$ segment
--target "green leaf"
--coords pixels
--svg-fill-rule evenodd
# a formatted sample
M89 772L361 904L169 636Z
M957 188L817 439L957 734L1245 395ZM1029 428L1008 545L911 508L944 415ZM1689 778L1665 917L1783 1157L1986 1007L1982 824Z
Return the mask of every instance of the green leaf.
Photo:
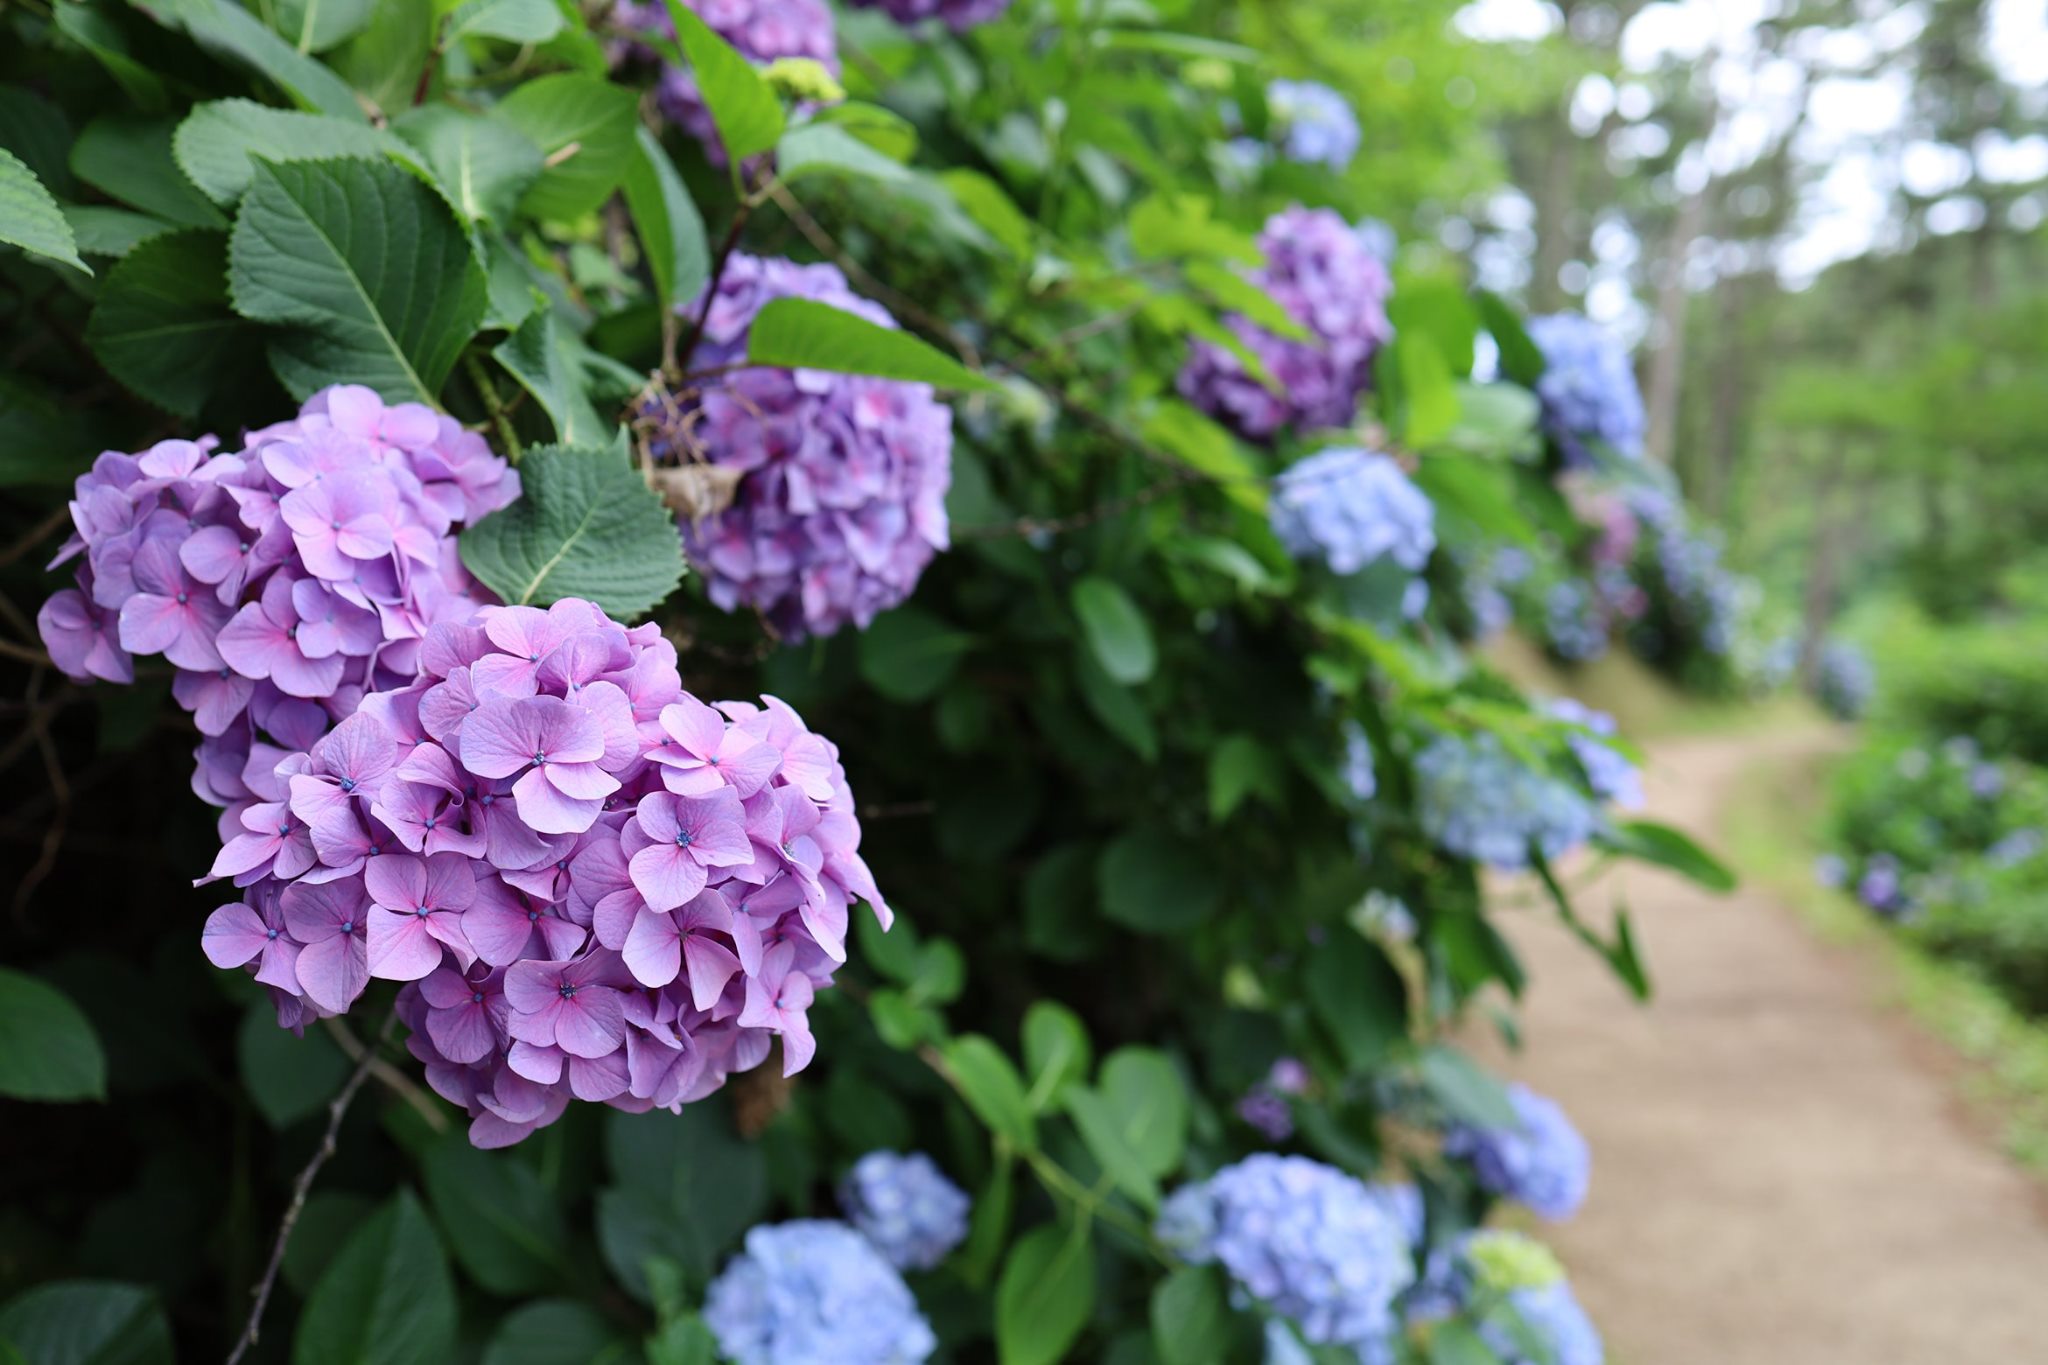
M1117 682L1108 675L1092 652L1082 651L1076 659L1075 679L1088 710L1111 732L1148 763L1156 761L1159 753L1158 736L1145 703L1131 688Z
M58 106L21 84L0 84L0 147L13 152L54 197L62 201L76 197L77 188L68 164L68 150L75 136L69 117Z
M388 162L348 160L259 164L230 239L229 286L233 304L244 317L289 327L271 346L272 366L299 398L337 381L364 384L391 400L434 403L442 383L481 320L485 303L485 278L448 206L420 182Z
M783 180L790 183L809 175L823 174L898 181L914 179L915 173L843 129L830 124L812 123L784 132L776 148L776 169Z
M508 603L546 605L566 597L586 597L620 620L639 616L670 595L683 574L680 537L671 515L621 451L551 446L528 449L520 467L524 492L519 501L463 532L460 543L463 560L473 573Z
M984 391L997 385L908 333L813 300L786 298L773 300L760 310L749 327L747 359L753 364L818 370L924 383L943 388Z
M861 962L873 968L889 979L906 985L916 979L921 959L920 943L915 927L907 918L899 917L886 932L872 915L855 916L853 931Z
M1423 1050L1419 1059L1419 1071L1422 1081L1436 1099L1456 1119L1485 1127L1514 1127L1520 1122L1500 1082L1481 1068L1465 1054L1447 1045L1431 1045Z
M126 33L101 4L74 1L52 6L52 13L57 29L92 55L124 91L132 103L148 114L162 111L169 101L162 79L132 53Z
M862 677L883 696L902 703L916 703L935 695L952 676L963 656L973 647L973 637L958 630L921 608L910 604L879 615L858 638L859 669Z
M494 115L533 142L550 162L520 201L519 212L538 219L567 222L596 210L619 185L634 156L637 99L631 89L578 73L560 73L521 83L494 109Z
M708 279L710 260L703 219L685 185L652 130L636 128L635 154L628 167L623 186L627 204L640 235L656 289L658 304L665 312L689 302L701 292Z
M1665 824L1641 820L1618 821L1596 841L1605 848L1676 872L1708 890L1724 894L1735 890L1739 882L1734 872L1681 831Z
M349 1191L313 1191L296 1223L282 1263L282 1278L301 1299L308 1296L350 1235L375 1211L375 1200Z
M1149 1048L1126 1047L1109 1056L1096 1088L1076 1087L1067 1096L1066 1107L1090 1152L1124 1192L1150 1210L1159 1203L1159 1178L1177 1168L1184 1153L1189 1119L1189 1100L1183 1080L1165 1055Z
M0 1306L0 1346L11 1346L28 1365L171 1365L174 1357L170 1328L151 1291L140 1286L107 1281L73 1280L39 1284Z
M606 1114L606 1148L614 1185L601 1193L598 1213L600 1240L608 1265L635 1296L649 1297L645 1266L650 1256L662 1255L676 1262L700 1286L708 1280L733 1242L765 1213L767 1198L766 1162L761 1148L734 1135L724 1105L699 1101L675 1115L659 1111L643 1115Z
M1085 1025L1074 1011L1057 1002L1043 999L1034 1002L1025 1012L1021 1032L1026 1071L1030 1079L1025 1102L1034 1113L1058 1111L1069 1088L1083 1083L1092 1065L1092 1048Z
M944 1058L949 1074L966 1103L990 1130L1007 1139L1020 1150L1035 1150L1037 1143L1036 1125L1025 1087L1009 1057L988 1038L973 1033L954 1038L944 1049Z
M1072 603L1090 647L1107 674L1118 682L1133 685L1148 681L1157 667L1157 651L1149 625L1138 605L1118 584L1094 574L1080 579L1072 589Z
M109 443L99 412L81 409L74 399L66 401L26 376L0 374L0 487L63 488L68 498L75 478L89 466L91 453ZM123 695L126 690L105 690L101 696L109 699Z
M456 1300L446 1258L429 1222L411 1192L403 1190L355 1232L322 1276L299 1318L292 1355L293 1365L442 1365L454 1355L457 1318Z
M183 225L226 229L227 220L179 168L172 152L176 122L110 115L98 118L82 130L70 153L73 174L113 198L160 219Z
M301 1036L278 1026L275 1009L266 998L252 1002L246 1010L237 1036L237 1053L244 1087L258 1110L273 1129L283 1129L323 1109L335 1096L349 1075L350 1063L324 1031L312 1030Z
M126 256L139 244L153 237L173 230L173 225L159 219L125 209L100 205L66 205L63 210L81 254L105 256L118 259Z
M1028 261L1033 253L1034 228L1031 220L997 182L980 172L969 168L956 168L941 172L937 178L970 219L987 233L989 238L1014 257Z
M582 1365L624 1365L635 1359L634 1344L600 1313L583 1303L562 1299L547 1299L522 1305L502 1318L484 1349L480 1365L563 1365L564 1361Z
M1182 933L1205 920L1216 910L1224 894L1219 872L1204 846L1157 829L1140 828L1123 834L1104 849L1097 866L1097 883L1106 917L1144 934Z
M1570 899L1539 849L1531 845L1530 862L1565 925L1578 939L1602 958L1638 1000L1646 1000L1652 995L1652 986L1635 944L1630 919L1625 907L1618 907L1616 914L1616 937L1611 944L1577 914Z
M432 0L389 0L376 6L366 29L327 57L330 65L350 82L372 106L382 110L402 109L410 103L433 43L437 14Z
M869 1013L878 1035L885 1044L898 1050L907 1050L944 1036L944 1019L935 1011L912 1000L906 992L890 989L877 989L869 996Z
M160 22L184 29L199 44L269 79L303 108L361 122L368 121L350 88L326 66L287 43L247 10L228 0L160 0L147 9Z
M1384 952L1375 944L1347 930L1337 930L1308 961L1306 987L1317 1016L1336 1043L1348 1067L1355 1073L1368 1073L1383 1063L1394 1046L1407 1037L1408 1005L1406 983Z
M1193 261L1184 267L1189 282L1224 308L1241 314L1262 328L1281 336L1299 340L1309 340L1309 332L1263 289L1229 267L1210 261Z
M447 22L447 41L452 42L471 36L491 38L523 44L547 42L560 32L564 23L562 12L552 0L465 0L450 13Z
M718 1351L715 1337L707 1326L696 1315L687 1315L664 1322L644 1343L647 1365L718 1365Z
M1470 1325L1456 1319L1449 1319L1434 1326L1429 1332L1427 1365L1498 1365L1500 1357Z
M540 404L550 417L560 443L598 449L608 441L611 428L596 412L587 393L587 379L578 357L570 349L546 297L536 294L536 307L505 342L494 348L492 354Z
M1225 429L1185 403L1171 400L1160 404L1146 420L1143 431L1146 440L1165 450L1198 472L1221 485L1228 496L1264 521L1269 497L1262 469L1244 447Z
M274 7L270 12L271 21L279 34L299 53L322 53L351 38L367 25L378 0L270 0Z
M695 77L704 102L732 165L776 145L786 123L781 103L763 76L738 52L681 0L665 0L681 54Z
M1459 416L1458 393L1453 384L1451 372L1435 343L1424 334L1399 336L1390 347L1399 380L1402 437L1413 447L1428 447L1455 429Z
M509 1151L481 1151L470 1145L466 1133L452 1133L427 1154L423 1168L427 1194L459 1265L480 1287L500 1296L532 1295L573 1277L574 1268L567 1259L567 1229L556 1199L530 1167Z
M542 173L542 152L529 138L506 123L445 105L429 105L407 111L392 123L393 131L423 157L465 222L509 223L522 196Z
M1474 298L1482 322L1499 349L1501 374L1526 387L1534 387L1547 366L1542 352L1528 335L1517 312L1496 294L1486 291L1476 291Z
M1133 250L1143 259L1202 258L1258 264L1263 255L1252 236L1211 218L1211 202L1201 197L1182 195L1159 195L1143 200L1131 212L1128 225Z
M0 148L0 242L11 243L34 255L57 261L90 276L93 272L79 256L72 231L54 197L23 161L4 148Z
M1212 823L1222 823L1232 815L1247 796L1258 794L1276 811L1285 805L1285 764L1280 754L1248 734L1232 734L1221 740L1211 752L1208 767L1209 810Z
M228 377L247 373L260 357L259 333L229 308L226 285L228 239L220 231L187 229L148 238L110 270L86 327L85 340L107 370L131 390L173 414L191 417Z
M966 1282L978 1291L983 1289L995 1271L996 1261L1008 1236L1015 1200L1014 1158L1005 1152L992 1166L987 1183L974 1201L968 1237L955 1262Z
M1475 384L1460 380L1455 386L1459 405L1459 420L1442 438L1439 445L1477 456L1498 459L1522 458L1541 452L1538 424L1541 403L1530 390L1509 383Z
M0 1094L18 1099L64 1101L106 1098L106 1065L101 1046L87 1018L72 1001L54 987L28 974L0 967Z
M1228 1317L1222 1291L1215 1272L1208 1267L1186 1266L1174 1271L1155 1288L1150 1303L1151 1336L1161 1365L1210 1365L1223 1359L1223 1346L1228 1338Z
M1095 1262L1093 1245L1085 1227L1071 1229L1047 1223L1022 1236L1008 1255L997 1287L995 1313L997 1355L1000 1365L1049 1365L1063 1359L1089 1318L1095 1298Z

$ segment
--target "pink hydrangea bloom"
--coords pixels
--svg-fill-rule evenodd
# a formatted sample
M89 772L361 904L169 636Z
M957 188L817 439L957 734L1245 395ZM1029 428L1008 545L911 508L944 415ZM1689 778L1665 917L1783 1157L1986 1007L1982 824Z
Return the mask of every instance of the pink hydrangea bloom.
M779 1034L787 1073L801 1069L816 1050L805 1008L845 959L849 906L866 900L886 927L890 915L858 850L860 829L837 751L781 702L705 704L682 690L674 649L652 624L626 629L589 602L569 599L548 607L484 607L467 620L432 624L419 642L415 677L364 698L351 716L296 752L254 744L242 778L265 799L248 806L212 869L241 887L241 900L214 913L202 941L216 965L245 968L271 989L284 1025L346 1011L373 978L405 982L397 1003L432 1088L467 1111L478 1146L503 1146L558 1118L572 1097L637 1111L695 1101L764 1059Z
M1385 311L1392 284L1385 266L1350 225L1332 210L1291 207L1269 218L1257 239L1266 263L1249 275L1311 336L1303 341L1280 337L1235 314L1227 320L1232 331L1269 370L1277 385L1269 389L1249 374L1236 354L1212 342L1196 340L1176 383L1180 394L1250 439L1266 440L1285 424L1304 430L1347 426L1356 415L1359 398L1370 382L1372 358L1393 334Z
M840 72L833 15L823 0L683 0L704 22L756 66L766 66L780 58L800 58L818 61L835 76ZM723 165L726 157L693 75L686 68L664 67L655 92L663 114L701 142L714 162ZM613 13L622 29L674 38L674 27L662 0L620 0Z
M861 627L908 597L935 551L949 544L945 497L951 481L952 414L927 385L812 371L759 367L737 369L711 384L685 414L685 431L660 434L652 445L657 456L671 460L703 459L740 475L730 507L683 526L686 548L717 606L757 608L788 640L830 634L851 623ZM778 298L813 299L894 328L886 309L853 293L837 267L734 254L722 276L692 365L713 368L743 359L748 329L761 307Z

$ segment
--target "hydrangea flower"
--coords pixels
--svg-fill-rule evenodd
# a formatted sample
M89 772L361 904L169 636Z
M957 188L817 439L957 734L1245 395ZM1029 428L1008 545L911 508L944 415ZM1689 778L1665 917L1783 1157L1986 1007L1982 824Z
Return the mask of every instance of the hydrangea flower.
M1519 1121L1508 1127L1487 1127L1469 1123L1454 1124L1446 1131L1443 1144L1444 1155L1469 1162L1481 1187L1498 1197L1522 1203L1540 1216L1555 1221L1570 1217L1584 1201L1590 1177L1590 1151L1584 1140L1557 1104L1518 1083L1510 1083L1505 1090Z
M1639 770L1621 751L1601 739L1617 735L1617 727L1612 717L1570 698L1556 698L1548 704L1549 714L1580 728L1567 735L1568 745L1584 772L1589 786L1597 799L1625 809L1639 808L1644 801Z
M466 621L428 627L407 684L369 693L349 718L294 751L256 743L240 770L249 794L228 807L234 826L211 871L242 891L209 921L204 945L217 966L248 966L272 992L283 1026L346 1011L372 978L405 982L396 1006L433 1089L468 1112L478 1146L503 1146L556 1119L572 1097L636 1111L680 1108L762 1061L779 1035L787 1075L804 1067L816 1050L805 1009L843 961L850 904L866 900L886 927L890 916L858 851L860 829L836 749L777 699L708 705L682 690L673 649L652 622L629 630L586 601L567 599L548 607L484 607Z
M1375 761L1371 742L1364 729L1356 720L1346 718L1342 726L1344 749L1339 775L1347 789L1359 803L1370 802L1377 792Z
M1266 262L1248 275L1310 336L1301 340L1282 338L1235 314L1226 321L1237 337L1267 367L1277 384L1270 390L1249 374L1237 356L1213 342L1196 340L1177 380L1178 391L1191 402L1253 440L1267 440L1285 424L1304 430L1346 426L1355 417L1360 396L1369 383L1372 358L1393 334L1384 309L1392 287L1387 268L1335 211L1294 206L1269 217L1257 240Z
M729 506L683 524L684 541L714 603L727 610L758 608L787 640L830 634L851 623L861 627L908 597L935 551L949 544L945 498L951 479L952 415L925 384L767 367L748 367L726 374L679 414L652 408L654 456L674 463L701 460L738 478ZM884 326L896 326L885 310L853 293L837 267L734 254L721 278L693 364L712 368L742 359L751 322L762 306L781 297L817 300Z
M1225 1168L1203 1182L1179 1188L1162 1207L1155 1231L1163 1243L1194 1264L1220 1263L1240 1292L1293 1321L1310 1343L1356 1346L1388 1330L1394 1299L1413 1280L1414 1268L1402 1229L1369 1187L1355 1178L1309 1158L1259 1153Z
M202 731L195 790L227 811L222 830L239 837L252 806L284 801L269 766L350 715L366 693L410 682L423 639L432 625L466 618L488 595L461 567L453 533L518 497L519 477L475 434L421 404L387 405L366 387L342 385L315 394L295 418L250 433L233 454L214 441L163 441L140 454L103 453L78 481L71 507L74 530L51 566L77 560L76 587L55 593L38 615L43 638L56 665L76 680L131 681L134 655L162 654L177 669L172 690ZM263 836L304 843L303 827L291 831Z
M852 0L860 7L881 9L899 24L911 25L933 17L940 20L957 33L999 18L1010 6L1011 0Z
M1601 825L1601 812L1575 784L1560 776L1528 766L1507 751L1496 736L1483 733L1468 737L1445 735L1434 739L1415 759L1420 824L1433 842L1448 852L1505 870L1525 868L1532 845L1552 860L1589 839Z
M868 1240L843 1223L821 1220L799 1220L752 1228L745 1237L744 1248L709 1286L703 1316L725 1359L737 1365L919 1365L936 1350L936 1338L901 1277Z
M1403 1301L1402 1309L1409 1323L1430 1323L1461 1313L1472 1313L1479 1335L1505 1365L1603 1365L1604 1351L1599 1334L1573 1297L1562 1266L1548 1248L1518 1232L1482 1229L1465 1235L1430 1254L1423 1278ZM1532 1334L1547 1353L1540 1362L1525 1353L1527 1340ZM1392 1361L1390 1338L1387 1353L1378 1359Z
M1640 458L1647 424L1642 398L1626 353L1601 326L1578 314L1563 313L1530 318L1527 333L1543 354L1546 367L1536 386L1545 426L1571 466L1592 464L1596 442L1630 459Z
M1607 617L1601 601L1581 580L1566 577L1554 584L1545 595L1543 611L1545 638L1552 653L1566 662L1586 662L1604 656L1609 644Z
M1265 94L1269 116L1282 132L1281 153L1292 162L1323 165L1333 172L1343 172L1357 153L1361 139L1359 124L1349 101L1335 89L1317 82L1277 79L1268 84Z
M1829 714L1840 720L1858 720L1867 709L1875 691L1875 674L1866 655L1857 647L1846 640L1828 640L1821 649L1815 680L1815 697Z
M1294 1057L1282 1057L1275 1060L1265 1078L1240 1097L1236 1110L1240 1118L1274 1142L1284 1141L1293 1135L1295 1124L1288 1097L1305 1094L1312 1079L1306 1064Z
M1879 852L1868 859L1856 885L1855 895L1867 908L1889 918L1902 916L1911 906L1905 891L1901 865L1893 855Z
M839 1187L839 1202L849 1222L898 1270L927 1270L939 1264L967 1236L970 1198L948 1179L928 1155L920 1152L906 1155L877 1150L860 1157Z
M1322 450L1290 467L1275 481L1269 514L1274 532L1292 556L1324 563L1334 574L1349 575L1385 556L1413 574L1422 570L1435 546L1434 507L1392 457L1358 448L1341 447Z
M681 0L754 66L765 68L784 58L815 60L835 79L840 71L833 15L825 0ZM726 156L693 74L686 68L663 66L655 94L663 114L699 141L716 164L724 164ZM619 0L613 15L620 29L674 39L674 25L662 0Z
M1503 1365L1605 1365L1604 1345L1599 1333L1565 1281L1561 1280L1541 1287L1516 1289L1507 1294L1507 1304L1520 1320L1521 1326L1543 1343L1544 1355L1534 1358L1521 1348L1519 1335L1495 1313L1480 1322L1480 1335L1496 1353Z

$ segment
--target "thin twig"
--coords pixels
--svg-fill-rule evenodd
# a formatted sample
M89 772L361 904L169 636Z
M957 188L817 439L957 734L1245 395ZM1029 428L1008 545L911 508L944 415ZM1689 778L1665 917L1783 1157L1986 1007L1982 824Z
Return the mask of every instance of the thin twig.
M497 431L507 458L514 466L518 465L523 451L509 419L510 410L503 401L485 368L473 351L463 356L465 370L477 388L489 412L491 421Z
M17 644L0 638L0 654L42 667L51 667L51 660L45 651Z
M320 1021L351 1061L361 1062L368 1055L371 1075L414 1109L434 1132L441 1133L448 1131L446 1110L401 1071L363 1045L337 1016Z
M257 1341L262 1318L282 1265L287 1246L319 1171L336 1152L339 1128L351 1102L371 1072L378 1050L393 1031L397 1017L395 1011L387 1015L374 1041L367 1047L342 1088L329 1105L329 1119L321 1141L294 1181L291 1200L283 1214L264 1274L252 1291L254 1302L242 1334L229 1355L225 1365L236 1365Z
M741 197L727 232L721 243L706 284L701 305L684 340L676 349L679 364L686 365L702 337L724 273L754 207L754 201L751 195ZM667 376L671 380L678 378L672 369Z
M37 859L17 884L12 903L12 914L17 925L25 923L26 909L35 891L53 869L67 832L72 799L71 787L49 735L49 720L56 708L50 707L37 713L31 722L31 731L44 762L44 769L55 805L52 817L44 832ZM32 696L39 690L43 672L39 668L29 690Z
M21 557L55 531L69 522L71 515L69 504L56 508L40 522L25 533L0 553L0 567L5 567Z

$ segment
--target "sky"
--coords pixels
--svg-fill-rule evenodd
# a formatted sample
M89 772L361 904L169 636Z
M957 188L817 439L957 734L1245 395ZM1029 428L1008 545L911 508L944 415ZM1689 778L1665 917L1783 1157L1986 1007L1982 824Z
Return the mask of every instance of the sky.
M1773 263L1786 285L1801 288L1830 264L1891 245L1891 198L1900 187L1933 198L1968 175L1970 154L1905 139L1902 127L1910 87L1903 72L1863 75L1876 59L1908 52L1924 24L1918 4L1879 8L1871 22L1813 38L1795 60L1758 61L1754 30L1774 7L1772 0L1662 0L1645 6L1621 33L1622 80L1590 76L1574 94L1573 123L1590 131L1615 110L1631 121L1652 113L1648 90L1625 79L1627 70L1648 71L1667 59L1713 61L1712 76L1727 113L1701 160L1679 168L1681 190L1705 176L1740 169L1773 143L1798 115L1807 74L1813 75L1805 122L1793 151L1817 173L1801 204L1796 226ZM2048 0L1993 0L1989 54L2005 80L2031 90L2048 111ZM1595 260L1581 266L1589 313L1626 331L1639 331L1648 319L1627 278L1637 245L1619 225L1595 232ZM1492 41L1532 41L1553 32L1562 18L1546 0L1475 0L1456 15L1456 26L1472 37ZM1977 172L1988 179L2016 182L2048 177L2048 136L1989 137L1973 149ZM1928 214L1931 231L1957 231L1977 225L1976 205L1956 200L1939 202ZM1688 278L1699 288L1712 283L1716 264L1709 258L1694 262ZM1651 117L1622 136L1654 141L1665 136ZM1482 273L1509 267L1510 250L1480 257ZM2021 228L2039 220L2043 206L2027 201L2016 208ZM1512 225L1528 208L1495 203Z

